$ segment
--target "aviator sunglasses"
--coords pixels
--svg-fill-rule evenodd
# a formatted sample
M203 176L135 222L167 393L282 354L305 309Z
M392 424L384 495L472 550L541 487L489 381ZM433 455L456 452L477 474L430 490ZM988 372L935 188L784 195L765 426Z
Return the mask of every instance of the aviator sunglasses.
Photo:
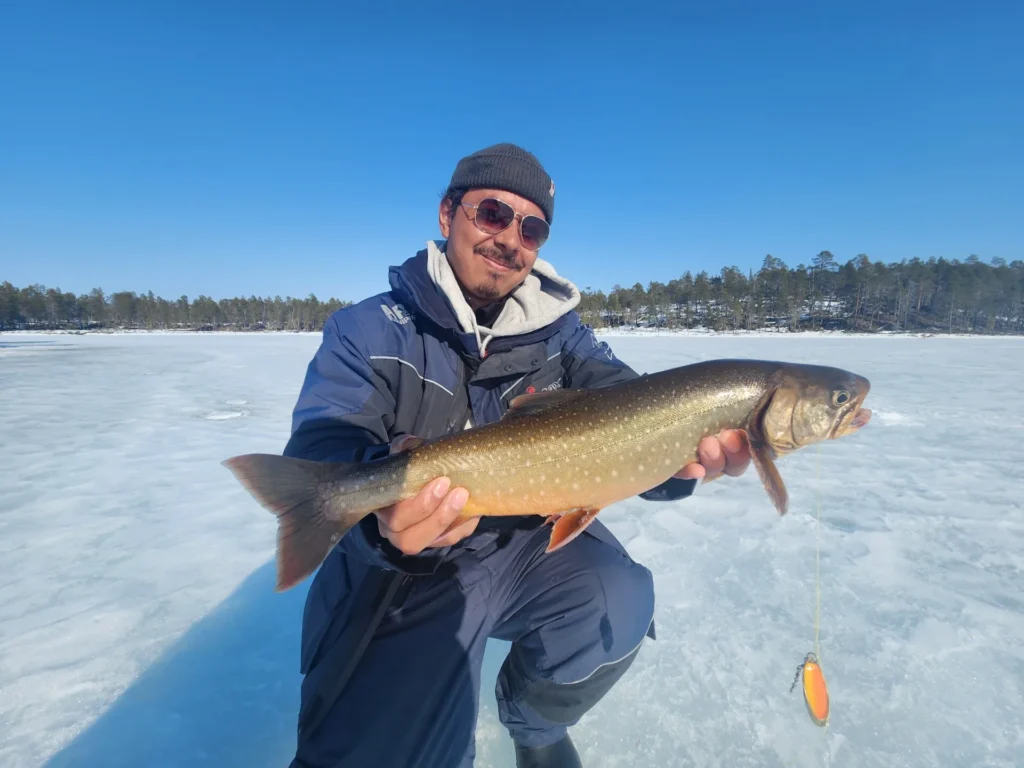
M523 247L533 251L538 250L549 237L550 229L548 223L541 217L517 213L509 204L494 198L485 198L476 204L460 203L461 207L474 209L474 214L469 217L480 231L493 235L498 234L508 228L516 218L520 220L519 232Z

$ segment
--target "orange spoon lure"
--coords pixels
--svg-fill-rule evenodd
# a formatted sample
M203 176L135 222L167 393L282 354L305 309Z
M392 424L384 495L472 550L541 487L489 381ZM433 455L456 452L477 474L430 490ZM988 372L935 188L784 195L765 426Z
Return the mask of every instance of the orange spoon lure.
M830 701L826 682L822 671L814 653L808 653L803 662L799 667L790 690L794 689L802 674L803 678L803 689L804 697L810 717L815 724L823 727L827 725L830 713Z

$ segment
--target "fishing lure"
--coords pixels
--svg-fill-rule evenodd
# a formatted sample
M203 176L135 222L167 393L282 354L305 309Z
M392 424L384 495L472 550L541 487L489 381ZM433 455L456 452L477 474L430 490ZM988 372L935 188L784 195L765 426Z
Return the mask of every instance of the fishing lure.
M824 676L814 652L808 654L797 670L790 692L794 689L802 674L803 678L803 690L805 702L812 721L819 726L826 726L829 720L830 710L829 694Z

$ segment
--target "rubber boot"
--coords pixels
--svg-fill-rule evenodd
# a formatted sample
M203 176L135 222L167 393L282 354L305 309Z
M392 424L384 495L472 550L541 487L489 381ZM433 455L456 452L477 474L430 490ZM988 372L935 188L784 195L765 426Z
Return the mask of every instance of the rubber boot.
M515 744L516 764L517 768L583 768L578 754L570 738L567 734L563 739L551 745L540 747L525 747Z

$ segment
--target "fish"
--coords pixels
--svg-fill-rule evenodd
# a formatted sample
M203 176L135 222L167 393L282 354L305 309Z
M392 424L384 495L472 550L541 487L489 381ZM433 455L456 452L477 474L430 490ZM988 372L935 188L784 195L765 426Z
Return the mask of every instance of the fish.
M780 517L788 511L788 492L774 461L806 446L854 434L868 423L872 412L863 406L871 385L866 377L830 366L757 359L715 359L638 375L630 380L597 388L542 391L514 397L501 420L429 439L406 436L405 449L369 462L325 462L261 453L238 455L221 462L259 503L277 516L276 591L289 589L314 572L341 538L367 515L416 495L424 485L443 475L470 493L460 517L542 515L553 528L545 552L552 553L572 542L605 507L659 486L697 458L700 440L728 429L744 431L759 479Z

